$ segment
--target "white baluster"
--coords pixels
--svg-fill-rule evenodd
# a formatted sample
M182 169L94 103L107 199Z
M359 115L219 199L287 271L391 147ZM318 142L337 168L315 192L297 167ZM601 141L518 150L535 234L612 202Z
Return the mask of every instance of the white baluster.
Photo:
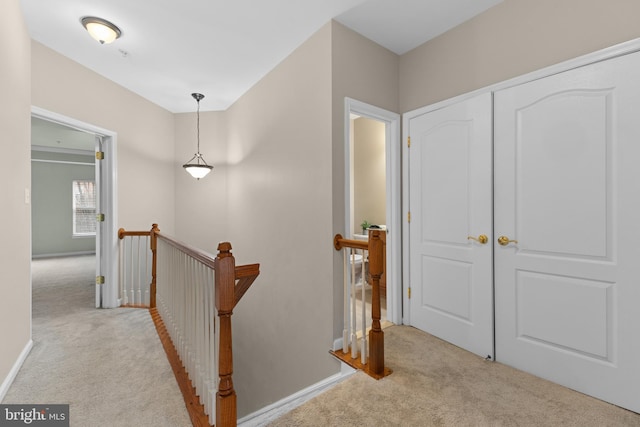
M366 298L366 280L365 263L367 258L367 254L366 250L362 250L361 273L361 289L362 303L361 330L362 332L361 361L363 364L367 364L367 353L368 349L367 340L367 335L366 331L367 327L367 321Z
M158 239L158 255L157 296L158 310L195 389L203 405L211 423L215 423L215 414L216 394L218 386L218 332L217 315L215 307L214 272L211 268L170 245L164 243Z
M349 325L350 327L349 316L350 309L349 302L349 296L348 273L348 266L347 262L348 256L348 250L345 248L343 251L343 353L347 354L349 347Z
M123 293L124 287L124 252L123 247L125 239L120 239L119 242L118 247L119 273L118 277L119 283L119 295L122 300L122 303L124 303L124 297Z
M142 237L138 237L137 259L138 263L137 264L137 272L136 279L137 277L136 289L137 293L136 298L136 302L138 305L142 304L141 293L141 277L142 263L140 258L141 254Z
M134 272L135 268L134 253L134 237L132 237L130 247L130 253L129 260L130 258L129 275L130 279L128 289L129 297L129 301L131 304L135 304L134 293Z
M352 307L350 315L351 315L352 326L351 331L351 357L355 359L358 355L357 325L357 320L356 311L357 307L356 296L355 269L355 253L353 249L350 250L351 272L351 297Z
M150 306L150 296L149 292L150 280L150 262L149 258L150 250L150 236L145 237L145 252L144 250L145 258L144 265L145 267L143 279L143 283L142 283L144 295L141 302L143 305Z

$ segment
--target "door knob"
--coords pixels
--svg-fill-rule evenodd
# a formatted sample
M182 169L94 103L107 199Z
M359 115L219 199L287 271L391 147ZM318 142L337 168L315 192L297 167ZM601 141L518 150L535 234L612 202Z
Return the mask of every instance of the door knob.
M505 246L509 244L510 243L516 243L517 245L518 241L516 240L511 240L507 237L505 236L501 236L497 239L498 243L502 246Z
M477 237L469 236L466 238L469 240L473 240L478 242L481 244L486 244L488 241L489 240L487 236L483 234L482 234Z

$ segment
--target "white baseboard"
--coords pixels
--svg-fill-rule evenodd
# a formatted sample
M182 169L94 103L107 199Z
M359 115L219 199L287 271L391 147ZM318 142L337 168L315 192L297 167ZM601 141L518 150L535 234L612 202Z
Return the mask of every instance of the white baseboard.
M287 397L238 420L238 426L243 427L258 427L263 426L273 421L279 417L292 410L347 378L356 372L356 371L341 362L341 372Z
M30 339L14 364L12 368L0 386L0 402L3 401L8 391L19 371L30 352L33 346L33 341Z
M95 255L95 251L81 251L77 252L72 252L58 253L44 254L32 255L32 259L51 258L65 257L74 256L91 255Z

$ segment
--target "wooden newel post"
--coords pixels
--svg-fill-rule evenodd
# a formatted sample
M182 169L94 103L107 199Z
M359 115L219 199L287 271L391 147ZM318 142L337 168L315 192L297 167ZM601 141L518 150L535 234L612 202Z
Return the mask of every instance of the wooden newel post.
M153 223L150 232L150 248L152 252L152 280L150 286L150 299L149 308L156 308L156 299L157 259L157 234L160 231L157 224Z
M218 254L215 260L215 302L218 313L220 325L219 350L219 384L216 396L216 427L237 426L237 409L236 394L232 382L233 365L231 322L232 311L235 305L235 260L231 252L231 243L223 242L218 245Z
M384 245L379 234L385 231L369 229L369 272L371 280L372 292L372 326L369 335L369 344L370 348L369 361L369 369L375 374L380 375L384 375L384 336L381 325L380 282L384 267L383 264L384 261L383 256Z

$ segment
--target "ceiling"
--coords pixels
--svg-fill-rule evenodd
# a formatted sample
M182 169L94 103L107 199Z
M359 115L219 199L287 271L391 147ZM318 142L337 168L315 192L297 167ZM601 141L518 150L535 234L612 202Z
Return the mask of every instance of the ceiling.
M195 111L196 105L190 94L197 91L206 95L201 104L201 111L225 110L260 79L327 22L333 19L398 54L402 54L497 4L503 0L147 0L20 0L30 34L33 39L174 113ZM101 45L87 34L80 22L82 16L96 16L111 21L122 30L122 37L111 44Z
M35 117L31 117L31 144L33 150L60 151L70 152L67 150L83 151L87 151L91 152L95 150L95 135L57 123Z

